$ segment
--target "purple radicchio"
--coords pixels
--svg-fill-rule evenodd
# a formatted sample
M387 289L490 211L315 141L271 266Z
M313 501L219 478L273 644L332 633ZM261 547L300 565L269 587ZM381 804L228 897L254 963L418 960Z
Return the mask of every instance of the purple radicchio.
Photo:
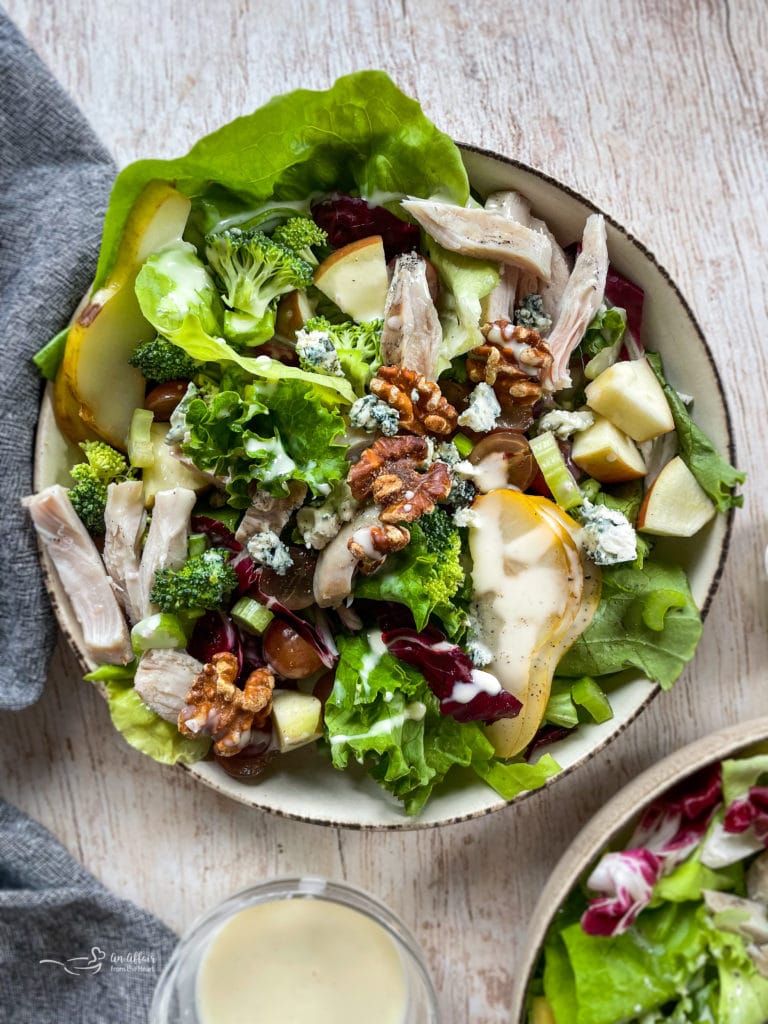
M655 883L687 857L701 841L721 801L721 774L719 764L703 770L651 803L643 812L625 851L609 853L603 856L587 881L587 887L602 895L591 901L581 920L582 930L591 935L618 935L626 932L640 912L649 903Z
M317 624L313 625L288 608L274 596L266 594L261 587L261 569L254 568L252 581L247 594L264 605L277 616L288 622L305 641L315 650L325 668L333 668L338 657L338 652L324 612L320 611Z
M634 359L642 357L645 351L640 339L643 313L644 293L642 289L619 274L613 267L609 266L605 288L605 300L613 306L625 309L627 319L627 328L624 336L623 353L628 359Z
M420 632L412 628L402 627L383 631L382 639L391 654L422 673L432 691L439 700L441 712L461 722L481 721L488 722L517 716L522 706L518 699L503 689L498 681L488 673L477 670L468 656L461 648L447 641L444 635L434 627L428 627Z
M724 822L724 829L726 833L743 833L750 829L756 839L760 841L764 847L768 848L768 787L760 786L752 786L745 795L737 798L730 804L726 810Z
M209 611L197 619L187 650L189 654L204 663L210 662L215 654L226 652L234 654L238 661L238 675L242 671L244 663L243 650L239 632L228 615L218 611Z

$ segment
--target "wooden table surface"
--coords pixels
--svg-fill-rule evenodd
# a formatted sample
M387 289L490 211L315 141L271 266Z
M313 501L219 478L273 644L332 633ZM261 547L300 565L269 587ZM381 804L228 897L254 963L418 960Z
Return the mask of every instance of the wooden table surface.
M380 896L409 923L426 950L448 1024L506 1022L510 982L539 889L574 833L617 788L666 752L719 726L768 712L768 599L763 553L766 543L766 361L768 210L766 95L768 18L763 0L589 0L585 2L437 0L230 2L151 0L50 4L7 0L8 11L85 112L120 165L139 157L177 155L201 135L280 92L301 86L320 88L351 69L381 66L454 138L507 153L571 184L607 210L650 248L676 279L695 312L718 361L733 415L739 464L749 472L746 507L736 515L730 558L695 660L670 694L660 697L607 751L545 793L479 821L421 832L357 833L290 822L239 806L130 750L110 726L106 706L80 678L73 657L59 646L42 701L27 711L0 719L1 793L47 826L105 884L155 912L177 930L228 893L269 876L309 872L350 880Z

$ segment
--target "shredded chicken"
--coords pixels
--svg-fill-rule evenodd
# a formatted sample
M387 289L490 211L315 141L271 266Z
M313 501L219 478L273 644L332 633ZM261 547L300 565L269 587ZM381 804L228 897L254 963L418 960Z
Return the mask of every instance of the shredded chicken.
M127 481L122 483L109 485L105 514L105 538L103 552L103 560L120 604L124 610L130 624L136 623L141 617L141 597L139 583L139 569L141 542L146 520L142 481Z
M402 202L402 208L412 215L430 236L446 249L476 258L499 261L531 272L546 281L550 279L551 247L548 239L540 233L513 221L500 213L478 208L467 208L430 200L410 199Z
M251 502L236 532L236 538L243 546L256 534L270 531L279 536L294 511L302 505L307 493L307 484L297 480L288 481L289 494L284 497L275 497L266 492L258 491L253 495Z
M484 307L484 322L492 322L503 319L512 321L521 273L517 266L502 264L499 283L485 300ZM485 209L503 216L525 227L530 226L530 205L524 197L515 191L502 191L489 194L485 204Z
M185 699L197 676L203 670L203 665L195 658L183 651L171 649L154 649L144 653L139 661L134 682L134 688L143 702L165 720L176 724L179 714L185 704Z
M414 370L430 380L435 380L438 355L442 339L442 331L437 312L429 289L426 261L416 253L407 253L397 258L386 302L381 340L382 360L385 365L396 365Z
M195 492L185 488L175 488L168 491L161 491L156 494L150 526L140 565L138 590L140 618L144 618L156 610L149 599L157 572L165 568L179 568L187 560L188 540L191 513L196 500Z
M541 294L543 308L554 324L559 316L563 294L567 285L571 270L564 252L545 222L536 218L531 218L530 226L544 235L550 242L552 253L550 280L548 282L520 281L519 290L521 297L537 291Z
M368 507L343 527L333 540L322 550L318 558L313 581L313 589L316 602L321 607L337 606L351 593L353 577L359 561L348 549L348 542L359 530L379 524L379 509L376 505Z
M587 220L583 234L582 247L562 296L559 316L547 338L547 342L554 358L549 373L547 383L549 390L556 391L570 386L571 381L568 369L568 362L571 354L583 337L587 327L599 309L604 295L608 264L607 242L604 218L598 214L593 214Z
M127 664L133 657L126 623L103 563L93 541L72 506L65 488L60 485L54 485L24 500L41 543L49 555L82 630L84 647L97 662L113 664Z

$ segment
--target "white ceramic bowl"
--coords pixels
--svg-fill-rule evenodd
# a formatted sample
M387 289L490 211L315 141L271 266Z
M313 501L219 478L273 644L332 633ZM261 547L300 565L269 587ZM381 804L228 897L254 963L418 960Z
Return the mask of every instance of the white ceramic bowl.
M258 783L247 785L230 778L213 762L203 761L186 769L199 780L238 801L293 818L324 824L364 828L412 828L451 823L488 813L505 806L505 801L481 781L458 777L434 795L419 818L407 819L397 802L361 772L335 770L310 748L280 760ZM695 396L695 417L720 450L734 456L729 417L716 367L691 311L666 271L641 244L606 214L611 265L646 292L642 339L648 348L661 352L667 375L676 387ZM568 188L546 176L509 159L470 147L461 147L472 185L482 196L499 189L517 189L530 200L533 210L565 245L580 238L586 217L598 208ZM548 749L564 770L546 784L550 787L623 731L659 689L636 672L612 696L614 719L601 725L586 725ZM719 516L691 541L674 541L674 558L686 564L695 601L706 614L723 567L730 531L730 516ZM69 484L68 469L78 454L59 434L47 393L42 405L35 456L35 489L57 482ZM84 652L79 626L45 555L46 581L60 625L86 672L95 667Z
M571 891L607 846L624 832L628 833L645 807L665 792L708 765L746 752L768 752L768 716L726 728L702 738L676 751L639 776L621 790L585 825L554 868L533 912L525 943L520 947L527 952L516 966L509 1024L524 1024L525 1000L527 991L534 974L546 934L557 911Z

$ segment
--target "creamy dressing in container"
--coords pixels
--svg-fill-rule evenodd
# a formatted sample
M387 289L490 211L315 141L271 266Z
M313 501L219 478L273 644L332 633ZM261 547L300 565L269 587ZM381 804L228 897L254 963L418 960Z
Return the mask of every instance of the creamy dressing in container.
M406 1005L406 984L402 961L396 945L384 929L361 912L327 900L307 898L261 902L230 917L214 937L200 965L197 986L197 1007L200 1024L335 1024L404 1024Z

